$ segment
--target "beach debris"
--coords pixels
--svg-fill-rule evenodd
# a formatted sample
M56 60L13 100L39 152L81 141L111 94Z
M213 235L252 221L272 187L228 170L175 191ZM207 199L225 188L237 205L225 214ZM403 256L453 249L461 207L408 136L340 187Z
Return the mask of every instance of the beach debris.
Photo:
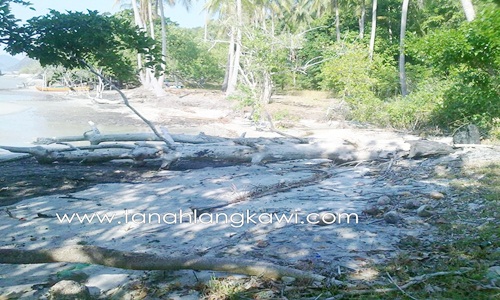
M49 295L48 299L53 300L88 300L92 299L89 291L86 286L75 281L69 280L62 280L52 286L49 290Z

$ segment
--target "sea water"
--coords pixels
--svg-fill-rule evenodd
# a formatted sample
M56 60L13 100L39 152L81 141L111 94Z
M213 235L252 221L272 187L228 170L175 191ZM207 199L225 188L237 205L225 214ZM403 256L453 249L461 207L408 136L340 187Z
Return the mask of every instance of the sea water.
M42 99L46 96L38 94L34 91L18 88L22 87L26 79L21 77L13 76L0 76L0 145L17 146L28 146L40 134L46 133L46 124L45 119L36 114L36 107L32 104L38 99Z
M9 146L33 146L32 142L41 137L45 138L50 137L73 136L81 135L90 129L88 122L93 115L98 114L107 116L107 112L97 111L93 108L89 98L85 95L78 97L71 95L66 99L64 92L56 94L37 91L33 86L25 87L23 83L30 82L29 78L10 76L0 76L0 145ZM114 122L109 115L109 122L102 124L97 124L102 133L119 133L150 132L146 126L138 127L132 124L128 125L121 122Z

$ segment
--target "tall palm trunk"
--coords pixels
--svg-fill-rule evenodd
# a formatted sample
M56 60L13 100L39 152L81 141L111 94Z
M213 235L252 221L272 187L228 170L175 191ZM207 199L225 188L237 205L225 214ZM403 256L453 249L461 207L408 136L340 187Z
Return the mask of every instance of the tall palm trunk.
M376 34L377 18L377 0L373 0L372 3L372 18L371 31L369 49L369 57L370 61L373 60L374 48Z
M467 21L470 22L474 20L476 15L475 14L474 6L473 5L471 0L461 0L461 1L464 11Z
M145 26L141 17L138 6L136 0L131 1L134 14L134 19L136 26L137 26L142 29L145 30ZM143 66L142 55L140 54L137 55L137 62L139 71L140 69L139 74L140 80L142 84L146 84L147 83L146 78L146 73L143 69Z
M409 0L403 0L402 11L401 21L400 44L399 68L400 72L399 73L400 77L401 93L404 98L408 93L406 80L405 61L405 37L407 21L408 9L409 4Z
M151 38L155 39L154 32L153 16L152 5L152 0L141 0L140 2L141 6L140 10L136 0L131 0L134 16L135 24L147 33L149 24L149 27ZM160 78L156 78L155 72L150 68L144 69L143 57L140 55L138 55L138 66L140 70L141 70L139 74L141 82L145 87L149 88L155 92L155 94L159 96L164 95L165 91L163 89L163 80Z
M364 38L365 25L366 11L366 5L365 0L361 0L360 16L359 21L359 38L360 40Z
M238 75L240 63L241 50L242 34L243 19L242 4L242 0L236 0L236 10L237 24L235 29L236 31L236 35L234 49L234 54L232 66L230 73L230 77L228 79L228 86L226 91L226 95L230 95L235 92L238 80Z
M204 42L208 42L208 29L210 18L209 12L207 10L205 13L204 31Z
M335 14L335 20L336 36L336 40L338 43L341 41L340 26L340 14L339 9L338 0L332 0L333 2L333 7Z
M163 0L158 0L157 2L159 6L160 14L161 28L162 48L162 54L164 62L167 62L166 61L167 57L167 41L166 22L165 13L164 9ZM165 77L164 73L163 72L159 79L160 83L163 84ZM162 69L165 70L167 64L163 63L162 65Z
M223 92L227 92L230 78L232 78L232 74L234 71L234 65L235 43L235 37L234 26L231 30L230 34L230 38L228 50L228 58L226 66L226 70L223 84L222 85L222 90Z
M153 18L153 9L152 2L150 1L146 1L148 2L147 5L148 17L150 29L150 33L152 38L155 39L154 21Z

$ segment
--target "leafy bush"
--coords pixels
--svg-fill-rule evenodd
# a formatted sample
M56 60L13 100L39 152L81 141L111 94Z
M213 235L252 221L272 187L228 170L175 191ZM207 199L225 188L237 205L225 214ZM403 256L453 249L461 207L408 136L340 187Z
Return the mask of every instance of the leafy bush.
M383 110L387 111L388 118L388 122L393 128L411 130L418 130L433 124L433 113L442 106L445 100L446 92L451 84L450 82L437 79L429 78L425 84L421 84L418 90L414 91L405 97L398 96L383 105Z
M222 81L224 74L224 68L201 41L197 41L195 34L192 30L181 28L173 24L168 26L167 41L167 73L173 74L179 76L185 80L199 83L208 82L215 82Z
M490 131L491 138L494 140L499 141L500 141L500 118L494 118L492 121L492 127Z
M356 43L339 46L334 46L329 49L329 59L322 65L320 76L323 89L329 90L346 99L351 98L373 97L374 96L383 99L394 96L398 89L398 80L396 68L390 63L390 59L382 55L376 55L373 61L369 60L367 46Z
M367 122L385 126L388 125L389 119L387 113L381 110L384 106L384 99L391 97L398 91L398 85L397 72L394 66L390 64L388 59L381 55L375 57L373 61L369 61L368 54L368 50L365 45L355 43L339 46L333 46L330 50L330 59L322 65L320 76L323 89L332 91L336 95L346 101L351 107L350 116L346 117L362 122Z
M485 129L490 129L495 126L493 120L500 117L500 34L500 10L493 8L487 9L473 22L464 24L458 29L437 30L422 39L414 41L410 47L413 56L432 69L435 74L447 78L455 83L445 91L442 105L436 107L433 117L438 124L445 128L455 128L467 123L473 123Z

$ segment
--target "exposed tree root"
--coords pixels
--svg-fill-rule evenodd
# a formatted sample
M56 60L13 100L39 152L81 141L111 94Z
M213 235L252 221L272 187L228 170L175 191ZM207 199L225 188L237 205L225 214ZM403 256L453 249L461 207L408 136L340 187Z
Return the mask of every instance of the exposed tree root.
M181 269L210 270L250 275L273 279L278 279L285 276L316 281L323 281L325 277L307 272L287 267L275 265L270 263L236 258L222 258L193 256L183 257L167 257L151 254L127 252L94 246L77 245L52 249L32 250L8 249L0 249L0 263L7 264L33 264L62 262L75 263L83 263L94 264L124 269L139 270L177 270Z

